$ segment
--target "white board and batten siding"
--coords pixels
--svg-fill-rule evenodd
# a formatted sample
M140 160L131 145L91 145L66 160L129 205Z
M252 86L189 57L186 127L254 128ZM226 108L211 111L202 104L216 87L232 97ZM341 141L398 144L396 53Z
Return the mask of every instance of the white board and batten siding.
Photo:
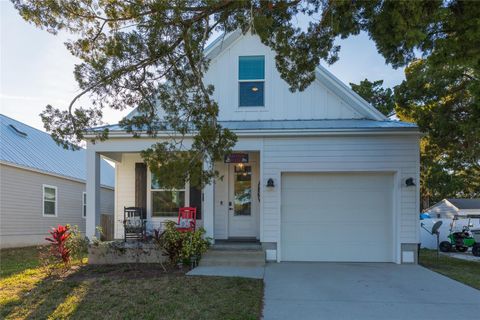
M84 232L86 219L82 217L83 211L83 192L85 192L85 183L7 165L0 165L1 186L0 193L0 241L1 247L17 247L44 244L45 238L52 227L65 224L76 225ZM43 203L43 185L53 186L57 188L57 217L42 216ZM102 214L113 214L114 190L106 188L101 188L101 194L100 209Z
M264 138L262 157L262 164L263 186L270 177L274 179L276 187L272 189L265 188L263 193L262 242L280 242L281 236L281 195L282 173L297 172L377 172L391 173L394 177L392 188L394 192L393 210L395 218L394 225L396 226L394 231L398 254L400 243L419 243L418 221L419 201L417 195L418 187L405 187L404 180L412 176L418 184L419 178L419 151L418 138L414 136L395 136L386 134L382 136L371 135L331 136L279 138ZM277 247L278 253L282 251Z
M226 48L212 60L205 76L205 82L214 85L215 89L213 96L220 106L218 120L279 120L292 119L296 120L303 119L360 119L364 117L345 102L326 88L320 81L316 80L303 92L291 92L288 85L281 77L275 66L275 52L261 43L259 37L249 34L238 39L231 45ZM239 108L239 97L238 72L239 56L254 56L261 55L265 56L265 107L260 108L250 107Z
M281 77L275 66L275 52L268 47L262 44L258 37L247 33L226 47L210 61L209 67L205 75L205 82L215 87L213 97L220 107L218 121L261 120L300 120L323 119L363 119L366 115L359 112L348 103L331 91L318 79L303 91L290 92L288 84ZM265 68L264 107L239 107L239 56L258 56L265 56ZM164 113L161 107L158 111L160 116Z

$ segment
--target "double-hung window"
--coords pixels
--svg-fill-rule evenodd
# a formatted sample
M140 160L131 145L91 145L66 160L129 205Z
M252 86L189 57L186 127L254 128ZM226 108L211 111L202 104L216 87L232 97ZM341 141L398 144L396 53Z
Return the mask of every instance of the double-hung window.
M86 194L87 196L86 192L83 192L82 197L82 214L84 218L86 218L87 206Z
M239 107L264 107L265 103L264 98L265 74L265 56L239 56Z
M176 217L178 214L179 208L185 206L185 200L186 192L185 185L181 185L174 189L165 189L158 180L155 174L151 173L151 193L152 217Z
M57 187L48 185L43 185L43 198L42 196L43 204L43 216L48 216L53 217L57 216Z

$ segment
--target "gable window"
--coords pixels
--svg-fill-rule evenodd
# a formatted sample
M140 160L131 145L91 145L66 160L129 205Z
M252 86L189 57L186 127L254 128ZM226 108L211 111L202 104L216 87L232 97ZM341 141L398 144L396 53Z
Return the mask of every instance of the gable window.
M186 201L186 190L185 185L179 186L174 189L165 189L158 180L155 174L153 172L151 175L151 199L152 217L178 217L178 212L180 207L185 207Z
M57 187L53 186L45 185L43 185L43 216L51 216L53 217L57 216Z
M87 196L86 192L83 192L82 197L82 215L85 219L86 217L87 207L86 198L86 194Z
M265 73L265 56L239 56L239 107L264 107L264 95Z

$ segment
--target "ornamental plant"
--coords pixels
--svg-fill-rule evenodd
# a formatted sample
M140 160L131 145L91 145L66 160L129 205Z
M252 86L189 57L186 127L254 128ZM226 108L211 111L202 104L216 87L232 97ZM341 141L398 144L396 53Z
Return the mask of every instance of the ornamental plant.
M191 263L192 259L198 259L202 254L206 252L210 244L210 240L208 238L204 238L205 230L206 229L200 228L192 232L181 232L177 230L175 221L170 221L165 223L165 231L161 234L156 234L154 238L156 243L158 243L164 253L172 264L182 263L188 265Z
M69 236L66 242L66 248L70 250L70 256L74 259L82 261L82 258L86 256L88 252L88 246L89 242L87 238L83 235L77 225L71 226L67 225L66 227L69 227L69 233L68 231Z
M50 254L63 262L66 267L70 261L70 250L67 246L67 242L70 237L70 226L68 225L63 226L58 224L57 228L52 228L52 231L50 231L51 237L46 237L45 239L50 242Z

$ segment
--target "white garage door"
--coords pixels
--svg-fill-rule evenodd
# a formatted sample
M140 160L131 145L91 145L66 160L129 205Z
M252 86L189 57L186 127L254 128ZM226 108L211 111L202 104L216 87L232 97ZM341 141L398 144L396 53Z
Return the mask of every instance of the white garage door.
M392 262L394 258L392 221L393 174L373 173L287 173L282 175L282 182L281 261L333 261L356 262Z

